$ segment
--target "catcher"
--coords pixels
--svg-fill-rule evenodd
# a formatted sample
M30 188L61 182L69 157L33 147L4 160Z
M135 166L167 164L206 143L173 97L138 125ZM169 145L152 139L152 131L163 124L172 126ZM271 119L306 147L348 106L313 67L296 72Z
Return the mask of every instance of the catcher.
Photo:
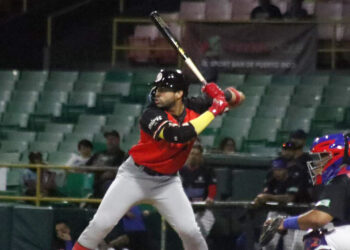
M327 135L315 139L311 149L311 161L307 162L310 176L314 185L324 184L324 188L317 203L313 209L301 215L285 218L278 217L276 219L265 222L264 228L260 240L260 245L266 245L276 232L291 229L311 230L304 237L304 250L346 250L350 249L350 167L348 135L338 134Z

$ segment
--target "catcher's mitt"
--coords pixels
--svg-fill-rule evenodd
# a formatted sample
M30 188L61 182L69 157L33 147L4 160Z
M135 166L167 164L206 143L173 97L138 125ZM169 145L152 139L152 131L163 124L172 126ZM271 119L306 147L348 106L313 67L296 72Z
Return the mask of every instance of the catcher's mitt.
M271 222L263 226L261 236L260 234L259 243L262 247L263 246L267 245L272 239L277 231L278 231L278 228L282 221L283 221L284 217L280 216L277 217L271 220Z

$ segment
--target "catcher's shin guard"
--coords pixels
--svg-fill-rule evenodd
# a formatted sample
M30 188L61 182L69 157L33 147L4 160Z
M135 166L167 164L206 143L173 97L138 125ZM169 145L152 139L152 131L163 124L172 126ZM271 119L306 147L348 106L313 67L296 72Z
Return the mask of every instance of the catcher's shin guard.
M85 247L81 245L80 245L77 241L74 245L72 250L92 250L90 249Z

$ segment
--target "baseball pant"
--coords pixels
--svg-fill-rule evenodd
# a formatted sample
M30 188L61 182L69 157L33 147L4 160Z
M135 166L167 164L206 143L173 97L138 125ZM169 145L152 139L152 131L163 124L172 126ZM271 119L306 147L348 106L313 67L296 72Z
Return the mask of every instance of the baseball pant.
M195 217L197 222L204 237L207 237L209 234L214 224L215 220L215 218L212 211L208 209L206 209L203 211L195 213Z
M120 167L117 176L106 193L95 215L78 239L79 244L89 249L94 249L115 226L126 212L135 204L141 202L146 202L151 204L156 207L159 212L169 223L179 235L182 240L183 244L185 250L208 250L207 245L196 222L192 207L183 189L179 176L152 176L147 174L140 168L136 166L132 158L130 156Z

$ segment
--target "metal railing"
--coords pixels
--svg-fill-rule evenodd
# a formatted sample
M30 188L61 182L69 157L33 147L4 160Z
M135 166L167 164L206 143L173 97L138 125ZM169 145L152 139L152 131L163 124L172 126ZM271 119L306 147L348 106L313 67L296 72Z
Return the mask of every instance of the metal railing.
M298 21L290 20L277 21L273 20L269 21L257 21L243 20L245 21L233 20L226 21L218 20L175 20L164 20L169 23L174 22L179 24L181 28L181 38L183 35L184 28L187 23L216 23L233 24L231 25L240 24L257 24L255 23L278 24L282 25L291 24L304 24L327 25L331 25L333 31L332 36L330 40L330 46L323 48L318 48L317 52L320 54L326 53L331 55L330 64L332 69L336 69L336 61L337 53L350 53L350 48L339 47L337 43L337 28L346 25L350 26L350 20L340 19L342 20L335 20L331 19L327 20L302 20ZM130 46L124 43L117 43L118 39L118 30L120 25L124 24L128 25L145 24L151 24L151 20L143 18L115 18L113 20L111 61L111 65L113 66L117 63L117 58L116 53L119 51L144 50L149 50L153 51L158 50L172 50L174 49L170 46L166 48L144 47L146 46L140 47ZM181 66L181 59L179 55L178 66Z

